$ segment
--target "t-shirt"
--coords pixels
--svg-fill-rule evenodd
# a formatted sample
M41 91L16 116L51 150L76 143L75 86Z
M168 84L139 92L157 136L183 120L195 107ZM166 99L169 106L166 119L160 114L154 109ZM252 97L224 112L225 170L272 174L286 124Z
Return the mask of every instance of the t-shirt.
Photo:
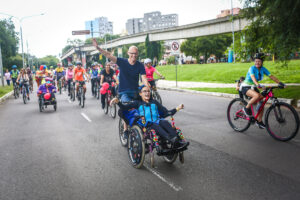
M257 81L259 81L263 80L263 78L264 74L268 76L270 76L271 75L269 71L264 67L262 66L260 69L260 70L255 66L251 66L249 69L245 79L244 83L250 85L254 85L254 83L252 79L251 80L251 75L254 75Z
M117 58L117 64L119 67L120 72L119 81L120 82L119 87L119 92L128 91L137 91L138 89L139 75L144 75L146 74L144 65L138 61L133 65L131 65L128 61L128 59L121 58Z
M82 66L80 69L76 67L74 70L75 72L75 80L80 81L84 81L84 77L83 76L85 72L85 70Z
M153 73L157 70L155 68L151 66L150 68L146 67L145 66L146 76L148 81L153 81L154 80L153 75Z
M11 74L8 72L4 74L6 75L5 76L6 80L12 80L10 78Z
M92 69L90 70L91 78L97 78L99 75L100 70L98 69Z
M70 69L67 69L66 74L66 79L69 80L73 78L73 69L69 70Z
M114 70L110 69L109 73L107 73L105 69L103 69L100 74L104 76L104 78L103 82L106 82L111 83L113 81L113 77L115 73Z

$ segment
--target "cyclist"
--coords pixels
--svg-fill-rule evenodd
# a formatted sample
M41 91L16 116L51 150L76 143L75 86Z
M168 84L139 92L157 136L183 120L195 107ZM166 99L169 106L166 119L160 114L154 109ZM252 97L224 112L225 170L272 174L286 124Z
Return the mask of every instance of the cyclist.
M71 63L68 64L68 69L66 71L65 79L67 80L68 88L68 96L70 96L70 92L72 91L70 91L72 80L73 82L73 64Z
M55 101L55 97L54 93L56 92L56 88L57 87L53 86L53 79L48 77L46 78L45 79L45 83L41 85L40 86L38 89L37 94L38 98L40 95L45 95L46 93L50 93L50 99L53 101Z
M115 89L116 88L112 87L112 81L113 83L115 79L117 86L119 83L119 82L116 76L114 71L111 67L111 63L107 62L104 69L101 72L101 77L100 86L101 88L104 82L105 82L109 84L111 89L112 95L115 96L116 94ZM105 105L105 98L106 94L101 94L101 99L102 109L104 109Z
M13 65L12 68L11 72L10 72L13 84L14 86L15 84L19 74L19 70L17 70L17 66L15 65Z
M109 59L114 63L116 63L119 67L120 71L119 82L120 82L118 90L120 97L122 103L128 102L137 97L138 86L139 80L139 75L141 75L143 84L147 86L148 87L150 87L146 77L146 73L143 64L138 61L137 62L138 54L138 47L134 46L129 47L128 52L127 51L129 57L128 59L120 58L113 56L110 52L106 51L99 47L97 42L94 38L93 40L93 44L96 48L102 54ZM128 136L128 129L126 123L124 123L124 137L127 138Z
M100 83L100 70L101 69L97 68L97 63L93 63L92 65L92 69L90 71L90 75L91 85L92 95L94 95L94 88L96 84L96 82ZM97 89L99 89L98 87Z
M49 69L50 69L49 72L49 77L53 78L54 76L55 71L53 66L50 66Z
M61 64L62 63L58 63L57 66L56 70L55 68L55 73L54 73L56 80L57 83L56 84L58 87L60 79L62 79L61 82L61 88L63 88L64 83L64 79L65 73L64 69ZM58 89L59 91L59 88Z
M27 67L27 71L26 71L29 78L29 86L31 86L32 91L33 89L33 74L29 67Z
M41 65L40 68L40 70L36 72L36 78L37 86L39 87L40 85L45 83L45 77L49 76L49 72L47 70L47 66L45 65Z
M76 64L77 67L73 70L73 78L74 76L73 81L75 82L76 80L76 96L78 96L79 84L79 82L82 82L83 83L84 95L85 98L86 89L86 86L84 76L87 78L88 78L88 74L87 76L85 69L82 67L82 63L79 61L77 61Z
M155 82L153 76L154 72L163 79L164 79L164 76L159 73L157 69L152 66L151 65L152 61L150 60L152 59L146 58L144 62L145 66L146 75L147 79L153 89L155 86Z
M282 86L286 86L281 82L273 75L263 66L263 60L264 54L258 53L257 53L255 57L255 61L254 65L250 67L246 76L245 81L241 84L240 89L244 95L246 95L251 98L246 107L243 108L244 113L248 116L252 116L251 105L260 100L264 98L260 93L258 89L256 88L260 88L264 87L258 82L262 80L265 74L267 76L275 82ZM256 124L259 128L264 129L265 125L262 121L263 114L263 110L257 118L258 122L257 120Z
M25 70L26 69L22 68L19 75L18 76L17 80L15 81L21 85L19 85L20 87L21 93L22 91L21 89L22 87L24 85L26 89L27 95L28 100L30 100L29 95L29 87L28 82L29 84L29 79L28 75Z
M128 110L133 108L137 110L140 116L142 116L145 118L146 124L149 128L154 129L157 133L159 135L165 139L170 141L175 147L180 147L187 146L189 142L185 142L181 140L180 141L175 129L174 129L170 123L166 120L164 118L168 116L173 115L180 110L184 108L184 105L182 104L171 110L168 110L157 101L151 99L150 91L151 90L147 87L143 85L139 87L139 93L141 100L134 101L127 104L120 104L117 98L113 98L112 102L117 102L121 109Z

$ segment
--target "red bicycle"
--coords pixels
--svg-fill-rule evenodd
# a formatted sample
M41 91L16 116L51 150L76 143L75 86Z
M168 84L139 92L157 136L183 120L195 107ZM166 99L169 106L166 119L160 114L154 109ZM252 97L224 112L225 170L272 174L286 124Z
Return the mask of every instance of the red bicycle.
M105 105L104 109L104 113L107 114L110 109L110 114L112 118L115 118L116 116L116 111L117 113L116 106L117 105L113 104L111 106L111 101L114 97L112 91L112 89L115 89L115 84L113 81L107 90L106 89Z
M248 117L244 112L243 109L247 104L246 100L239 98L233 99L229 104L227 111L227 118L230 125L235 131L242 132L247 130L251 124L254 124L257 120L257 118L262 111L269 99L271 99L272 103L270 107L266 110L265 118L265 122L266 128L271 137L277 140L282 141L288 141L292 139L297 135L299 128L299 117L295 109L290 105L284 102L280 102L273 94L272 90L278 88L283 89L283 87L280 86L276 87L267 87L261 94L265 97L263 101L256 114L255 115L254 109L252 104L251 108L253 115L252 117Z

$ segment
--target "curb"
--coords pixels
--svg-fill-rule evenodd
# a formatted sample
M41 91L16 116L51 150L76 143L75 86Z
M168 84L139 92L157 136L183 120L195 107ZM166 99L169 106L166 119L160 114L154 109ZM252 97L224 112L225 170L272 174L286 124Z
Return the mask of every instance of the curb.
M9 98L13 95L13 91L10 92L6 94L0 98L0 103L4 102L5 100Z
M230 98L239 98L239 95L237 94L222 93L212 92L198 91L185 89L173 88L161 87L157 87L158 89L165 90L173 91L184 92L197 94L201 94L205 95L221 97ZM282 102L284 102L291 105L293 99L277 98ZM300 105L300 100L298 100L297 106L299 109Z
M300 108L300 100L298 100L297 103L297 107Z

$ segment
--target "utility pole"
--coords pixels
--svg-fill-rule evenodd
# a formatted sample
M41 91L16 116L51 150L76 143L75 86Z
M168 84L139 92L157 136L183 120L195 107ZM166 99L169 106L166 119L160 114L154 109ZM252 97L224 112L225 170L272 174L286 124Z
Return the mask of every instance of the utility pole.
M4 73L2 61L2 57L1 44L0 45L0 67L1 79L2 85L4 88Z
M231 7L232 21L232 30L233 44L233 58L235 64L235 56L234 41L234 25L233 10L233 4L232 0L231 1Z

